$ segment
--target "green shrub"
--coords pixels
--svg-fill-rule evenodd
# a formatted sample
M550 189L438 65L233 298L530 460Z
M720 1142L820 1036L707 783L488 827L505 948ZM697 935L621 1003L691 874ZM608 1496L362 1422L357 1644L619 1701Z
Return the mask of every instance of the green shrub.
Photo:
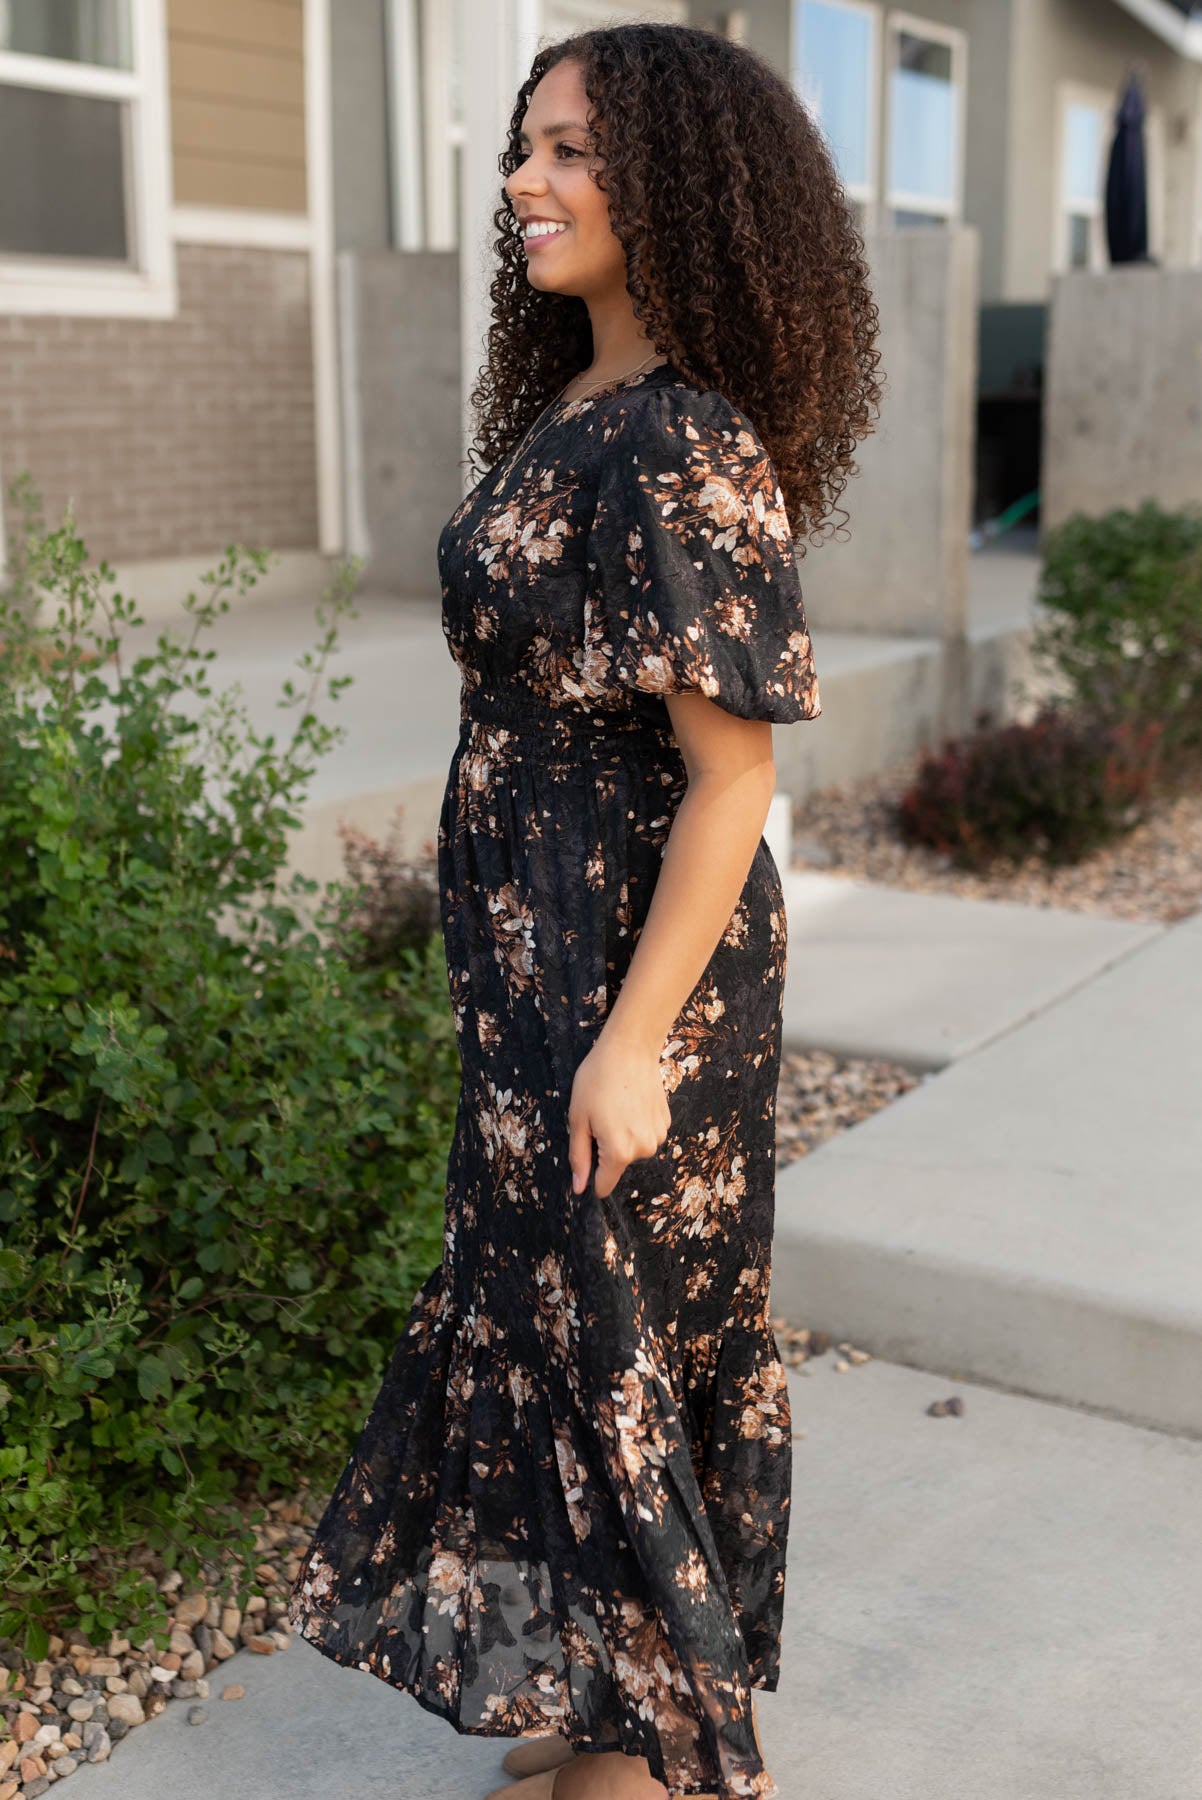
M915 778L898 805L896 822L904 839L946 853L960 867L981 869L1000 857L1019 861L1033 853L1054 864L1076 861L1103 842L1135 824L1142 815L1156 775L1160 725L1154 722L1138 727L1126 720L1106 725L1047 706L1030 722L995 726L988 712L977 714L975 734L945 741L939 751L924 754Z
M0 585L0 598L14 611L28 617L36 611L37 597L30 566L31 547L44 533L45 524L41 498L27 470L18 473L9 485L7 503L9 525L6 535L5 567Z
M1202 749L1202 509L1167 512L1148 500L1136 510L1115 510L1096 520L1078 514L1044 534L1038 598L1049 613L1036 630L1032 650L1037 664L1060 675L1073 705L1106 723L1158 721L1162 727L1161 755L1167 771Z
M285 683L281 705L303 707L287 743L253 732L232 693L213 699L197 637L264 571L263 553L232 549L185 604L193 629L128 663L119 627L142 622L104 564L94 573L69 515L63 527L31 545L35 585L57 619L35 629L25 608L0 611L0 1634L23 1634L27 1655L44 1655L45 1628L163 1632L167 1614L145 1565L147 1551L192 1582L203 1560L238 1558L251 1570L257 1500L337 1473L404 1325L415 1287L437 1265L459 1069L440 939L422 930L387 960L372 956L350 888L283 876L290 835L315 761L339 736L313 712L355 573L347 564L317 610L325 636L301 661L308 686Z

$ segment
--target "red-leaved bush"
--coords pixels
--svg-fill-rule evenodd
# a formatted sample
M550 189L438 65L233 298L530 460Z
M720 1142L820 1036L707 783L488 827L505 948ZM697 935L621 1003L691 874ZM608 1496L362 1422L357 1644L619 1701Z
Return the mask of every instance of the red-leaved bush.
M1002 857L1017 861L1036 854L1051 864L1073 862L1142 819L1159 768L1162 728L1159 721L1101 723L1088 716L1048 706L1029 722L997 726L988 712L978 713L972 735L944 741L939 751L928 752L897 808L897 824L905 839L947 854L960 867L981 868Z

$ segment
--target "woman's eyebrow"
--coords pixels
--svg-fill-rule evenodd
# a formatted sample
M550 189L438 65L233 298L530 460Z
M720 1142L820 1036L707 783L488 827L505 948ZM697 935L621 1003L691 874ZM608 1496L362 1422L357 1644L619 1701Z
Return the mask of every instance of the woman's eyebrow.
M587 127L579 121L563 121L543 127L542 134L544 138L550 138L563 132L575 130L587 134ZM523 130L518 133L519 141L530 142L529 135Z

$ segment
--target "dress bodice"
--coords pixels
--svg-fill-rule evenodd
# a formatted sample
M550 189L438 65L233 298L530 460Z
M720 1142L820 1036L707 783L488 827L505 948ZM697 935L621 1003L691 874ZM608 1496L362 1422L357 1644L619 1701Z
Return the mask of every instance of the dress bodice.
M552 403L519 452L483 477L448 520L437 543L444 633L462 675L465 718L474 700L563 714L634 712L650 722L666 722L665 694L700 691L741 716L787 721L819 712L817 684L784 500L765 449L747 420L717 391L698 388L666 362L598 394Z

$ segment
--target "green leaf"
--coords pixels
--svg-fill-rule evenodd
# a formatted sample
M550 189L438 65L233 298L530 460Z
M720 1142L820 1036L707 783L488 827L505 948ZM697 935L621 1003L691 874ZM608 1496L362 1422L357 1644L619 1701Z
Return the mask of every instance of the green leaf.
M149 1355L139 1360L137 1372L138 1388L143 1399L151 1401L170 1393L172 1384L170 1374L165 1362L159 1356Z

